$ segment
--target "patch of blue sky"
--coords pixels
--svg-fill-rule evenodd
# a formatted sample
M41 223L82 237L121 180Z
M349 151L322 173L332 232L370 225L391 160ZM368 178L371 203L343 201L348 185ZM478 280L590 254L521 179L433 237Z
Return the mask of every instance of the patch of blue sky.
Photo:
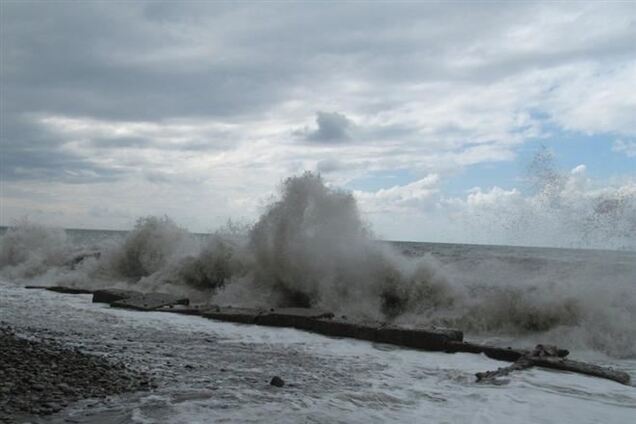
M529 166L537 153L545 146L554 156L554 165L559 172L566 173L580 165L585 165L588 176L596 180L606 180L616 177L627 176L636 177L636 158L612 150L613 143L620 137L610 134L597 134L591 135L578 132L562 131L552 128L549 137L529 140L518 148L515 152L515 161L481 163L465 168L445 182L442 188L447 195L459 195L474 187L480 187L486 190L495 186L508 190L516 188L524 192L528 189L527 179L529 175Z
M567 173L581 164L586 166L587 175L596 180L607 180L621 176L636 177L636 158L627 156L625 153L612 150L615 140L636 141L629 138L617 136L613 134L590 134L564 130L550 123L548 117L537 114L533 116L542 120L544 137L530 139L515 149L515 160L509 161L483 162L459 170L453 175L443 178L441 189L445 196L464 196L469 189L479 187L486 190L496 186L506 190L517 189L525 193L531 189L528 181L530 164L537 153L545 147L554 154L554 165L559 172ZM351 181L345 187L349 189L372 192L398 185L405 185L420 179L421 175L408 169L398 169L396 170L374 172Z
M345 185L345 189L369 192L374 192L379 190L408 184L419 179L415 173L407 169L398 169L394 170L380 171L370 173L362 177L350 181Z
M441 190L445 196L454 197L463 197L468 190L477 187L484 189L488 189L496 186L506 190L514 188L522 189L523 181L526 175L524 170L520 169L519 160L514 161L498 162L489 162L477 164L462 169L456 174L442 181Z

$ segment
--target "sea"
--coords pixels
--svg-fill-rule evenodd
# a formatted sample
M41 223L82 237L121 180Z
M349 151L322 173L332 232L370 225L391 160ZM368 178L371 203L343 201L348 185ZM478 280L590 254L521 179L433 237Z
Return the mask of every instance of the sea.
M415 422L460 423L631 423L636 416L636 387L571 373L535 368L511 374L494 385L475 382L475 373L508 365L477 354L426 352L375 343L322 336L292 329L259 327L158 312L134 312L91 303L91 295L70 295L24 288L30 284L88 287L119 287L187 293L195 301L239 305L286 305L303 302L361 319L384 319L411 326L443 325L463 329L466 340L505 346L530 347L537 343L551 343L570 350L570 357L620 369L636 376L636 252L625 251L377 241L364 232L351 231L351 221L332 232L321 223L284 224L275 216L246 229L229 228L214 234L190 234L166 218L143 218L131 232L53 229L26 221L2 232L0 247L0 321L33 334L39 333L82 351L121 360L154 375L159 387L153 391L76 402L54 416L34 418L32 422L71 423L194 423L227 422L326 423ZM268 384L274 375L287 382L282 389Z

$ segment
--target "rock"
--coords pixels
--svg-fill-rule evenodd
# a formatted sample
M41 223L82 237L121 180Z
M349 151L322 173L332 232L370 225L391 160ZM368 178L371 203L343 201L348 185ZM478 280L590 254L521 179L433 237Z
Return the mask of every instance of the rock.
M142 294L139 292L130 290L118 289L110 288L112 289L103 289L94 291L92 301L94 303L104 303L111 304L117 301Z
M144 294L139 294L116 301L110 304L114 307L148 311L171 305L189 305L189 299L164 293L142 293Z
M285 384L284 380L281 378L277 376L274 376L270 382L270 385L277 387L283 387Z

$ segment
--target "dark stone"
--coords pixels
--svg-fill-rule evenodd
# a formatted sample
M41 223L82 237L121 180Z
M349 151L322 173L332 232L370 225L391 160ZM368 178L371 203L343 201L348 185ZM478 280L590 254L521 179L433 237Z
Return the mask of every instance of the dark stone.
M270 385L277 387L283 387L285 384L284 380L281 378L277 376L274 376L270 382Z

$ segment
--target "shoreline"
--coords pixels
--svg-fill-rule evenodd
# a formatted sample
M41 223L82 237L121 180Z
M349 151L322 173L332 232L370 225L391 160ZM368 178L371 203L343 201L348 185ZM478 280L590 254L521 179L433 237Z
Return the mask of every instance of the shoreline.
M24 328L16 329L0 321L0 423L10 423L36 416L46 416L56 413L72 403L85 399L101 399L113 395L148 390L155 386L148 375L130 368L123 361L112 361L100 356L84 353L77 348L70 348L50 338Z

